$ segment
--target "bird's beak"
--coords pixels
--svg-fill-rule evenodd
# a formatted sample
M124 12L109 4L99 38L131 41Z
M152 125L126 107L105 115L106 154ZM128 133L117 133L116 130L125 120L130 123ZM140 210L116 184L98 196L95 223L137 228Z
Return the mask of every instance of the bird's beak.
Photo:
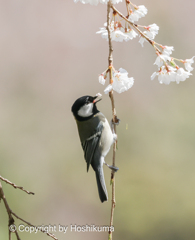
M102 100L101 96L103 95L100 94L96 94L96 95L93 99L93 104L94 104Z

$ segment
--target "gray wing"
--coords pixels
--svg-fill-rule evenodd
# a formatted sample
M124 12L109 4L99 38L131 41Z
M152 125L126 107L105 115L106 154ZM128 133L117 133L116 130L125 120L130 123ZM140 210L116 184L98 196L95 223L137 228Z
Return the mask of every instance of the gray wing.
M100 121L96 129L96 133L95 134L91 136L83 142L82 143L81 142L84 153L84 156L87 163L87 172L89 168L89 167L94 156L95 152L97 148L98 147L102 132L103 128L103 123ZM98 152L100 156L99 157L100 159L101 155L100 151L99 150ZM97 151L96 153L96 158L97 156Z

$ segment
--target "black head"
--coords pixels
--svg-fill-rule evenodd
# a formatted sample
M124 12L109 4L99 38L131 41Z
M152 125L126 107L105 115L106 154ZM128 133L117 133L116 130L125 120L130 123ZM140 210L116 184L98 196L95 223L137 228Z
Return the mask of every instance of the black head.
M102 99L96 99L99 97L97 96L94 97L86 95L88 96L84 96L77 99L72 106L71 111L72 109L73 114L78 121L83 121L87 120L91 118L97 113L99 112L99 111L96 106L96 103Z

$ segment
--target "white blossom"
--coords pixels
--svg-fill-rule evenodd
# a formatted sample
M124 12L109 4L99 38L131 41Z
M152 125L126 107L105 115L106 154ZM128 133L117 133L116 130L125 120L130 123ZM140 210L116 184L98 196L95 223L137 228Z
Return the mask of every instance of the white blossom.
M105 88L104 93L107 94L113 89L112 84L110 84Z
M104 38L108 40L108 32L106 28L107 27L107 23L104 23L104 27L100 28L101 29L97 32L95 33L100 34L101 34L102 38ZM114 29L112 25L113 22L112 21L110 28L111 31L115 30Z
M139 15L135 12L133 12L129 15L128 20L132 22L140 20L139 19Z
M131 40L137 36L138 34L132 29L127 29L127 32L126 30L125 34L127 37L128 38L124 40L127 41L130 39Z
M179 83L181 81L185 81L191 75L193 75L190 72L186 71L182 68L177 68L177 71L176 68L170 66L164 67L166 66L162 66L158 72L154 72L151 76L151 80L152 80L157 76L158 76L158 80L161 84L163 83L168 85L170 82L174 82Z
M158 54L158 57L156 59L154 64L155 64L159 67L163 66L164 62L171 61L171 57L170 57L167 55L162 54Z
M154 72L151 77L151 81L152 80L157 76L158 76L158 80L160 84L164 84L163 83L167 85L171 83L169 82L173 82L177 79L174 78L176 77L175 68L171 67L168 67L168 69L165 68L165 66L162 66L158 72Z
M164 82L165 84L169 84L171 82L175 82L176 80L176 71L175 73L176 69L176 68L170 66L166 68L169 68L165 70L167 71L165 73L166 77L166 80Z
M184 81L188 78L189 78L190 75L192 75L190 72L186 71L182 68L179 68L176 73L176 82L179 83L180 81Z
M137 7L138 9L134 12L137 12L140 17L140 18L145 16L146 15L148 11L146 7L143 5L141 5Z
M95 5L96 6L99 2L99 0L74 0L75 4L76 3L79 1L84 4L90 3L91 5ZM106 2L105 0L104 2Z
M160 27L155 24L155 23L153 24L152 24L147 27L146 26L147 31L144 31L144 34L148 37L153 40L158 33L159 28Z
M145 36L149 38L151 40L153 40L158 33L159 28L155 23L150 25L144 28L147 30L143 32ZM143 45L145 41L148 41L143 37L141 35L139 42L142 46L142 47L145 45Z
M144 5L139 5L141 6L136 7L136 10L131 12L131 14L130 14L128 19L132 22L137 21L140 19L138 18L144 17L147 13L148 10L147 9Z
M151 76L151 80L155 80L154 79L158 74L159 76L159 72L154 72Z
M105 79L103 75L101 75L103 74L99 75L99 84L100 82L103 86L105 83Z
M169 56L173 53L171 52L174 51L174 47L172 46L162 46L163 50L162 53Z
M111 37L112 41L121 42L124 40L127 40L125 41L130 40L126 37L128 36L122 31L118 29L111 32Z
M74 0L75 4L76 3L79 1L84 4L90 3L92 5L97 5L98 3L107 4L109 0ZM112 3L115 4L123 1L121 0L112 0Z
M140 37L139 42L140 43L143 48L145 46L143 45L146 40L144 37Z
M121 42L124 40L126 41L130 40L134 38L138 35L133 29L128 29L125 31L123 27L122 27L120 23L112 21L110 25L111 39L112 41ZM108 34L107 27L107 23L104 23L104 27L99 29L101 30L95 33L100 34L101 34L102 38L105 38L108 42Z
M110 25L111 38L113 42L114 41L122 42L122 41L127 39L127 37L124 33L124 29L122 27L121 30L118 28L114 29L114 21L112 21ZM101 34L102 38L105 38L108 42L108 34L107 27L107 23L104 23L104 27L99 29L101 30L95 33L100 34Z
M134 82L134 77L128 78L128 73L125 69L121 68L119 70L113 73L113 80L112 84L109 84L104 91L106 94L112 90L112 89L117 92L120 93L126 91L133 86Z
M192 65L191 67L192 63L194 63L194 60L193 60L195 56L194 56L190 59L188 59L184 60L184 64L185 68L188 72L191 72L193 69Z
M170 83L170 79L168 74L167 73L167 72L162 71L160 75L159 73L158 80L160 84L161 84L165 83L163 84L169 85Z
M115 4L123 1L124 0L112 0L112 3ZM106 3L110 0L108 0L104 2L106 2ZM101 2L101 1L100 0L100 2Z

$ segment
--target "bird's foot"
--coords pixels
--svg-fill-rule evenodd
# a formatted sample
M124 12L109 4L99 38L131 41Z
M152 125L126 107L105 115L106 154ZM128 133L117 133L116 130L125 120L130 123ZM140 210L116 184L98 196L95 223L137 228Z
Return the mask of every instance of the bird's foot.
M116 172L120 169L118 167L114 166L109 166L109 168L115 172Z
M119 124L121 120L118 118L116 117L118 116L115 116L115 120L114 122L112 118L111 123L111 124L115 125L119 125Z
M119 125L120 121L120 119L115 116L115 120L114 122L112 118L110 123L113 134L115 134L114 127L114 125Z
M105 165L115 172L116 172L120 169L119 168L115 166L112 166L108 165L105 161L104 163Z

